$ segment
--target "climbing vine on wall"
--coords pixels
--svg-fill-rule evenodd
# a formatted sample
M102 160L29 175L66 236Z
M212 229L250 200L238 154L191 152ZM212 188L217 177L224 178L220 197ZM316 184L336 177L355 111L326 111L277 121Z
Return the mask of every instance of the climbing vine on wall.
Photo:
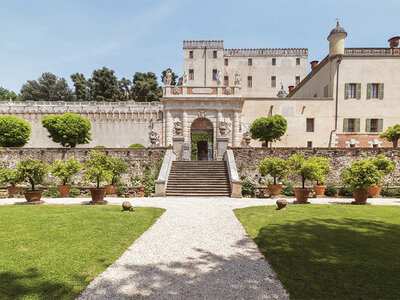
M197 142L204 141L211 143L213 138L213 134L210 132L192 132L191 137L191 159L192 161L196 161L198 156L198 153Z

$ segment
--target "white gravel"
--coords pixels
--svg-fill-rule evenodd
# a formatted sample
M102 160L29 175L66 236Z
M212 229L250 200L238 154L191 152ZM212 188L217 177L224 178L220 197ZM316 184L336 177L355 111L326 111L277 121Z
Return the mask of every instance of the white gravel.
M289 299L288 295L268 263L264 259L252 239L245 233L244 229L233 213L234 208L262 205L274 205L277 199L192 198L174 197L166 198L106 198L112 204L120 204L127 199L135 206L165 207L166 211L154 225L131 245L125 253L107 269L93 280L77 299ZM89 200L88 199L63 198L59 199L43 199L50 204L78 204ZM350 203L353 199L311 198L311 203ZM368 199L373 205L400 205L400 199L377 199ZM0 204L12 204L17 199L0 199ZM295 199L287 199L290 204Z

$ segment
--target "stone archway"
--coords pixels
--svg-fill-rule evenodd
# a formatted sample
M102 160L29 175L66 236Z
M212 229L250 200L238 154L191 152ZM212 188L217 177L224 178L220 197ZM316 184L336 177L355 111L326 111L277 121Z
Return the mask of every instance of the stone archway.
M213 132L214 130L212 122L206 118L197 118L192 122L191 129L191 160L213 160Z

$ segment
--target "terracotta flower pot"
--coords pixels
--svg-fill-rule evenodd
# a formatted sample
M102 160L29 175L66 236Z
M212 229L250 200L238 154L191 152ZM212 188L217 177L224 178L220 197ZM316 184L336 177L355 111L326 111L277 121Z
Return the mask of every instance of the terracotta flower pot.
M19 195L20 193L20 189L22 188L15 186L8 186L7 188L9 195L10 198L14 198L15 195Z
M25 191L24 194L25 198L27 201L28 202L39 202L41 198L42 194L42 191Z
M308 203L309 193L311 192L311 188L294 188L295 194L296 199L298 203Z
M318 186L314 186L314 191L317 196L323 196L325 192L327 186L325 185L322 185Z
M357 189L353 191L353 195L355 200L355 204L366 204L366 203L369 193L367 189Z
M377 186L375 187L367 187L366 190L367 188L369 195L367 196L372 197L378 197L380 194L383 184L377 184Z
M91 188L90 190L92 199L91 204L106 204L107 202L108 201L104 200L104 196L106 192L105 188Z
M118 190L118 185L106 185L105 188L106 193L109 194L117 194Z
M280 184L276 184L278 185L268 185L268 191L270 196L280 195L278 194L280 194L282 190L282 185Z
M71 188L71 185L58 185L57 187L59 191L61 196L68 196Z

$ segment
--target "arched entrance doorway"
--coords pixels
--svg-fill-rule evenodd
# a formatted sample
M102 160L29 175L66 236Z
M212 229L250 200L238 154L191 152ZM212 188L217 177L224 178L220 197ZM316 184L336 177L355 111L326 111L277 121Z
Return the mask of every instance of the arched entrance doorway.
M199 118L194 120L191 126L191 160L213 160L213 124L209 119L205 118Z

